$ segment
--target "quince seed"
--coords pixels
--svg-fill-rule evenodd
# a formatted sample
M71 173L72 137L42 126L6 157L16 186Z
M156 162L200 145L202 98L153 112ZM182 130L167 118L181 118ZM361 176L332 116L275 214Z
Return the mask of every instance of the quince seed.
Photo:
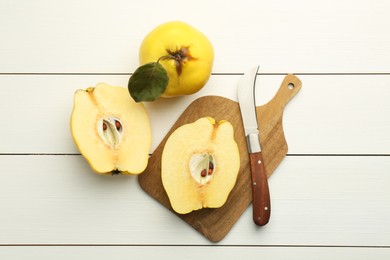
M214 160L212 155L208 154L194 154L191 159L190 162L190 172L195 181L201 185L205 184L206 183L211 180L212 176L212 174L214 171Z
M107 116L98 121L98 131L99 135L104 142L106 144L112 147L113 148L117 148L117 147L120 143L122 136L122 125L119 119L112 116Z

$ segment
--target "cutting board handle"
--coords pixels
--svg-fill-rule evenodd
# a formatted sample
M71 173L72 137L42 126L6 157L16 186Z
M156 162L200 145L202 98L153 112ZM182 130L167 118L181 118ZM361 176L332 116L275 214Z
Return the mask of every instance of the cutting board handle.
M273 98L270 102L272 102L275 104L272 104L282 111L286 105L299 91L302 85L302 84L299 78L292 74L288 74L284 79L279 89Z

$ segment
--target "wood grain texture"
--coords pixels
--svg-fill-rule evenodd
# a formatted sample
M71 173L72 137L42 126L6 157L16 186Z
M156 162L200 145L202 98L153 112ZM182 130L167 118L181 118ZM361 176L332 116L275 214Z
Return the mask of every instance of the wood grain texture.
M89 245L116 244L140 245L144 251L150 250L149 245L180 247L184 245L190 245L197 249L214 248L242 248L274 246L278 249L282 246L319 246L323 249L330 245L338 247L379 246L386 246L390 248L390 208L386 206L390 200L390 156L286 156L269 180L273 210L272 221L264 227L260 228L253 224L251 208L247 209L224 239L218 243L218 247L209 247L212 243L186 223L153 199L141 189L135 176L102 176L94 174L85 160L80 156L40 155L1 155L0 162L2 169L0 188L0 234L0 252L5 244L51 245L56 244ZM296 102L290 104L286 111L296 110Z
M161 181L161 155L163 151L165 143L173 131L184 124L191 123L202 117L208 116L213 117L216 121L225 120L230 121L233 126L235 131L234 136L239 148L241 160L240 163L240 169L237 181L226 202L221 208L213 209L206 208L183 215L176 214L210 240L216 242L223 239L252 201L251 185L249 167L249 158L238 103L222 97L216 96L206 96L195 100L183 113L176 122L149 159L148 166L143 174L138 177L141 188L167 208L173 212L168 198ZM257 108L257 113L260 135L260 142L262 146L265 168L268 178L272 174L274 170L284 158L287 152L287 144L283 133L282 120L283 110L288 101L301 89L301 82L296 76L292 75L286 76L274 98L269 102L263 106ZM289 88L289 83L293 84L295 88Z
M224 73L244 72L249 64L258 64L261 60L263 72L388 72L388 60L390 60L390 34L386 33L390 19L388 12L390 4L387 0L368 1L362 0L353 2L334 0L309 2L304 0L286 1L282 4L278 1L229 1L229 5L224 0L200 1L195 5L191 5L191 12L183 12L182 2L175 0L166 0L163 5L157 0L133 2L116 0L110 2L85 0L81 2L76 0L61 1L41 0L32 1L22 0L1 0L0 5L1 14L0 19L2 40L0 44L0 72L64 72L77 73L100 72L109 73L114 72L125 73L134 72L138 65L138 49L144 36L157 25L170 20L181 20L190 23L208 36L213 44L216 54L213 72Z
M365 260L370 259L390 259L390 249L386 248L378 248L374 250L371 248L333 248L311 247L260 247L204 247L199 251L199 247L185 246L149 246L145 247L137 245L122 246L74 246L70 245L66 247L62 246L41 246L37 247L25 246L12 246L2 247L0 251L0 259L21 259L19 260L29 259L33 256L39 256L35 259L44 260L50 260L89 259L100 260L113 259L117 260L140 259L156 259L157 257L163 259L182 259L191 260L208 259L212 256L226 260L235 260L245 255L245 258L264 258L268 260L276 260L285 259L287 255L289 260L313 259L314 255L316 260L343 259Z
M290 103L295 109L287 109L284 114L283 124L290 154L390 154L390 116L390 107L387 102L390 98L390 75L377 75L373 76L363 75L298 75L306 88ZM52 75L2 76L0 78L0 84L3 90L0 96L0 109L3 122L12 127L0 127L0 136L4 136L0 143L0 153L40 153L57 154L78 153L71 136L69 129L70 114L73 106L73 94L78 89L93 86L98 82L106 82L112 85L126 86L129 76L95 75ZM236 100L236 85L241 75L212 75L207 85L195 95L174 99L164 99L145 104L149 112L153 133L151 154L153 152L181 114L191 102L202 96L217 95ZM259 106L269 101L276 93L285 75L261 75L257 79L258 88L257 101ZM375 133L375 138L362 138L369 133ZM371 106L371 100L376 102Z
M263 161L262 152L258 152L249 154L250 162L250 168L252 188L252 206L253 220L255 224L261 226L266 225L269 221L271 214L271 208L269 188L267 177L265 173L264 165Z

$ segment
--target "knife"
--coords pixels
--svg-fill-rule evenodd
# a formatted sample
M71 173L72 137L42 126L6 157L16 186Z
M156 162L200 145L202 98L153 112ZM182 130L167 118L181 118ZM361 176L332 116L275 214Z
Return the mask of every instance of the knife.
M238 98L247 144L249 155L251 176L253 204L253 220L256 225L262 226L268 223L270 216L271 209L270 204L270 197L267 177L265 173L265 169L262 154L259 138L259 134L256 111L255 94L255 89L256 77L259 69L259 65L249 71L240 79L238 87Z

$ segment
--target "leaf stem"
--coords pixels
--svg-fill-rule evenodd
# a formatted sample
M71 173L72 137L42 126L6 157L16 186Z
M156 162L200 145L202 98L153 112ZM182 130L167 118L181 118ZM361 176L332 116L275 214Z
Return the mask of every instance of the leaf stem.
M160 60L164 60L175 59L175 57L173 55L169 54L170 55L165 55L160 57L156 62L157 63L161 62L160 61Z

